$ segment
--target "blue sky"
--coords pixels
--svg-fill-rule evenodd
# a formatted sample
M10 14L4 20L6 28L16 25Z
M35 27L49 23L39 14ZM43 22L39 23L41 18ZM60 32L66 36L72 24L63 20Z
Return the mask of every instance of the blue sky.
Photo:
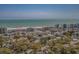
M75 4L0 4L0 19L79 19L79 5Z

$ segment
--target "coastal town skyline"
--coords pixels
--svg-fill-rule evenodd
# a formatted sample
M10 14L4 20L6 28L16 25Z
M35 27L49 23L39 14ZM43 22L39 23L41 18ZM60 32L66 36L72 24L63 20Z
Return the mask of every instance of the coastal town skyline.
M0 4L0 19L79 19L78 15L79 17L79 5L75 4L66 4L68 5L64 4L59 4L61 5L57 4Z

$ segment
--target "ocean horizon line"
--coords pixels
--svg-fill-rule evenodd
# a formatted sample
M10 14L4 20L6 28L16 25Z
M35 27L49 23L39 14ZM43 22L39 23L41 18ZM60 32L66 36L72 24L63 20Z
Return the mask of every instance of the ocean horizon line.
M0 19L1 20L79 20L79 19Z

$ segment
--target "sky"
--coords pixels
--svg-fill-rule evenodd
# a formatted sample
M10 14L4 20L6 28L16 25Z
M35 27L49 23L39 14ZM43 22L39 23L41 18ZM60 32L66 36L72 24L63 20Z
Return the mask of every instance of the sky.
M79 19L79 5L77 4L0 4L0 19Z

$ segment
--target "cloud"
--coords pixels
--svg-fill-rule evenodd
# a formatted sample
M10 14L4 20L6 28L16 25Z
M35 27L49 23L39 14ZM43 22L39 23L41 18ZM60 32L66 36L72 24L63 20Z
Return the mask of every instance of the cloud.
M39 12L41 11L36 12L30 11L32 12L27 12L23 11L19 12L21 11L9 12L10 11L6 12L0 12L0 19L10 19L8 18L13 19L65 19L70 18L68 19L72 18L70 19L74 18L78 19L77 18L79 19L78 15L79 17L79 12L74 10L75 11L57 11L53 10L55 11L44 11L46 12L43 11Z

